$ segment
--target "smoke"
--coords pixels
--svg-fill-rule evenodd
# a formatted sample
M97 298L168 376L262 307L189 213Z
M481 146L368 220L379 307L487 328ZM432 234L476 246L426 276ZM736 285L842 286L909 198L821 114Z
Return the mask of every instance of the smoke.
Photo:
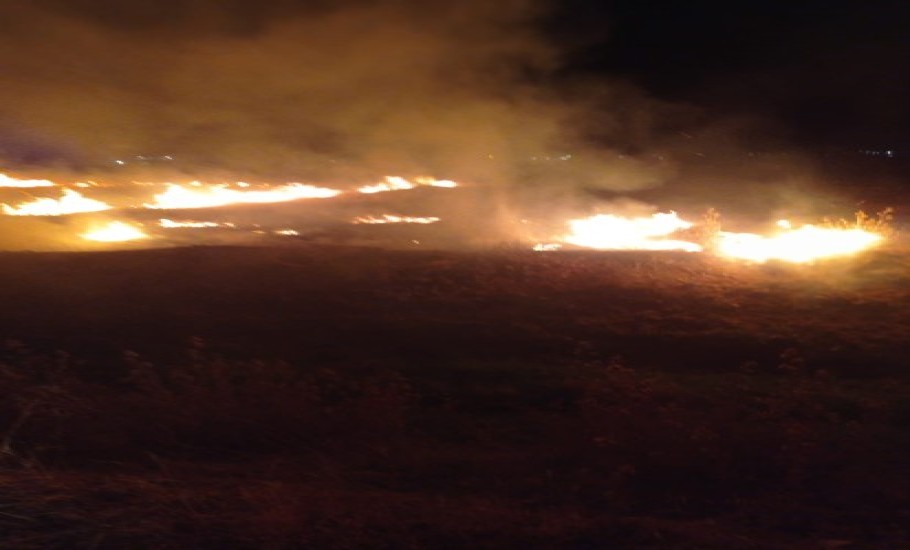
M0 90L0 158L49 166L55 162L78 175L120 157L171 155L187 176L320 182L340 186L368 183L385 174L432 175L485 186L482 195L444 198L460 230L473 231L479 217L493 217L510 232L515 219L544 206L554 213L581 211L599 192L616 193L678 184L681 178L701 178L715 186L732 167L691 170L692 165L704 166L704 154L740 148L742 129L718 125L699 110L658 100L625 83L568 78L558 72L564 53L542 33L540 21L547 16L547 3L534 0L435 2L412 0L359 0L305 3L289 0L258 2L191 0L127 3L110 0L44 0L21 5L0 5L0 62L5 80Z
M193 168L281 176L360 178L389 173L428 173L474 181L536 184L558 181L615 189L653 185L664 176L664 169L610 154L609 142L628 144L645 137L644 99L554 89L551 77L560 62L560 51L541 36L537 22L546 12L542 3L522 0L491 3L478 0L464 2L368 1L333 2L305 8L289 1L255 4L171 0L156 7L103 1L57 2L44 0L36 7L1 7L0 59L6 84L0 89L0 135L33 135L29 151L13 150L15 157L50 156L99 162L121 156L171 154ZM608 116L592 115L610 101Z

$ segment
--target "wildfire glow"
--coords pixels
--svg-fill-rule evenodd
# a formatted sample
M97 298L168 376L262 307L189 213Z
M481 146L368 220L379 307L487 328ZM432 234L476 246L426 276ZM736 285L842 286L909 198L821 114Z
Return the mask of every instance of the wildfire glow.
M691 227L693 224L679 218L675 212L653 214L648 217L636 217L628 218L610 214L601 214L582 219L570 220L568 224L572 232L561 239L561 241L583 247L606 250L679 250L693 252L702 250L701 246L695 243L667 238L674 232ZM534 249L543 250L553 249L547 245L540 245Z
M432 224L441 220L437 217L422 217L402 216L387 214L380 216L363 216L355 218L351 223L358 224L393 224L402 223L425 224Z
M26 188L49 187L53 187L57 185L50 180L40 179L21 179L13 177L0 173L0 187Z
M77 213L94 212L112 209L110 205L100 201L87 198L78 192L70 189L64 189L60 199L46 198L38 198L32 201L24 203L14 207L7 204L2 204L2 210L4 214L16 216L57 216Z
M123 242L144 239L150 237L140 229L134 226L118 221L113 221L100 228L89 231L80 235L83 239L99 242Z
M339 195L342 191L297 183L292 183L266 190L243 190L231 189L227 184L215 185L203 185L198 182L194 182L187 186L169 183L165 191L154 196L154 202L144 204L145 208L164 209L208 208L234 204L273 203L291 201L300 199L327 198Z
M726 257L742 259L757 262L765 262L772 259L796 263L805 263L820 259L853 254L869 248L882 240L882 236L859 228L825 228L807 224L795 230L787 220L778 221L779 232L769 236L747 233L719 232L716 248L717 253Z
M397 176L385 176L385 181L372 185L363 186L357 189L358 192L365 194L413 189L419 186L426 186L446 188L454 188L458 186L456 182L449 180L438 180L428 177L415 177L413 182L405 178Z

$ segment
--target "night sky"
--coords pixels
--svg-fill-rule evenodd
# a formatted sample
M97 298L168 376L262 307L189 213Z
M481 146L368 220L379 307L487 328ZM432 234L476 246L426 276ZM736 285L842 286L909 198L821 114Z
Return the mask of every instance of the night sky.
M777 119L808 145L885 147L910 144L910 1L778 1L708 2L701 0L681 2L655 2L574 0L567 2L552 23L556 35L575 46L567 64L573 71L626 76L658 96L697 104L719 112L746 112Z
M210 164L228 157L237 168L256 169L258 163L289 170L341 162L384 170L416 163L440 170L471 164L477 158L523 157L560 146L583 151L587 127L596 127L597 143L633 151L670 149L679 110L698 109L703 119L748 118L780 139L806 149L908 148L910 120L910 2L898 1L649 2L618 0L418 2L414 0L338 1L169 0L134 2L111 0L46 0L0 6L0 153L8 157L107 157L123 154L180 152ZM473 167L470 176L509 178L508 167ZM573 83L585 80L588 92Z

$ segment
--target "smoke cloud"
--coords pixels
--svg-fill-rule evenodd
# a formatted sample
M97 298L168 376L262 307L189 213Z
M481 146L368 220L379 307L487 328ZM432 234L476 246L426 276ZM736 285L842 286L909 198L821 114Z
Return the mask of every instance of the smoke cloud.
M388 173L428 173L475 181L543 183L572 179L576 184L615 189L653 185L667 176L667 166L633 155L613 156L611 146L640 148L649 137L658 109L637 94L611 88L604 91L555 90L550 77L559 64L560 51L542 37L536 22L546 11L539 1L515 0L493 3L474 0L464 2L370 1L328 2L307 7L291 2L262 3L182 1L136 4L83 0L79 2L46 2L1 8L0 59L5 81L0 93L0 153L21 158L55 157L99 162L120 156L172 154L195 168L220 169L250 174L323 178L359 178Z

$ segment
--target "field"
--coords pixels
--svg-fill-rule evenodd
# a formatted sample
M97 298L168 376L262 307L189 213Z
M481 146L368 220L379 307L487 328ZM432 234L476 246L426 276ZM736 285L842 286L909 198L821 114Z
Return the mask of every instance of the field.
M804 266L739 264L687 253L528 252L523 250L415 251L299 244L285 247L194 247L97 253L4 253L0 262L0 333L8 340L2 353L0 543L15 548L567 547L829 548L895 547L907 542L910 516L910 400L906 343L910 322L910 264L905 253L892 247L847 260Z

